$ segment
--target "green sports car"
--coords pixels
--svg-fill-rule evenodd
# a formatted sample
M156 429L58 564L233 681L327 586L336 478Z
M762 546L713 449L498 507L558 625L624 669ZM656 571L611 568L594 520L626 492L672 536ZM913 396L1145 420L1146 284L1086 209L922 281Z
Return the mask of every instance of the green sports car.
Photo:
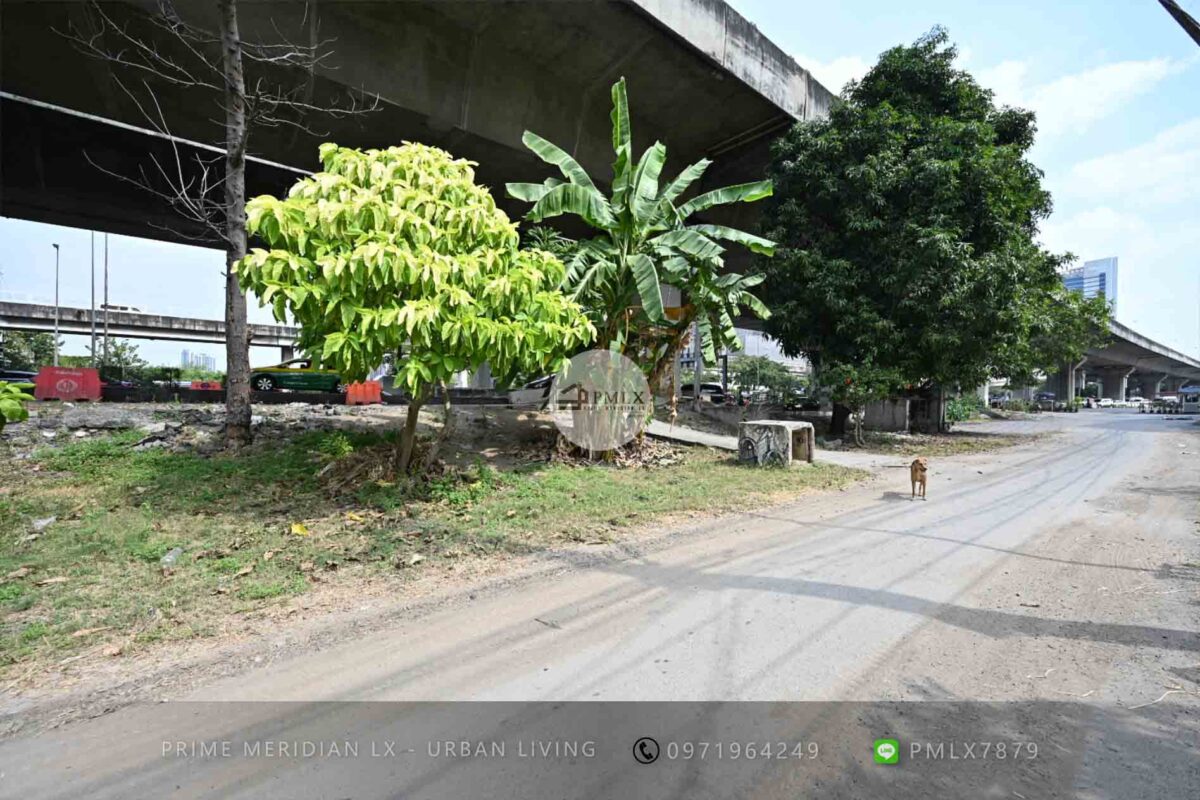
M337 372L319 367L310 358L300 358L287 361L277 365L253 369L250 378L252 390L266 392L282 389L305 391L336 392L341 390L343 383Z

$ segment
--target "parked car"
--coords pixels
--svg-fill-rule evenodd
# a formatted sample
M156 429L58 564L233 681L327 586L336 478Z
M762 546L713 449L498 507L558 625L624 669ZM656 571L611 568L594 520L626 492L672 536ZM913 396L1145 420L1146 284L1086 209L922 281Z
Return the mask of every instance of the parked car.
M0 370L0 381L24 387L32 387L34 383L37 373L32 371L18 370Z
M1041 392L1035 395L1034 403L1036 408L1040 410L1051 411L1055 410L1057 406L1057 399L1055 393L1049 392Z
M724 404L726 401L726 396L724 388L718 383L700 383L700 395L701 399L706 399L715 404ZM694 387L693 383L686 383L681 387L680 392L681 397L685 399L691 399L694 395Z
M1100 408L1110 408L1114 406L1114 401L1110 398L1105 397L1099 399L1098 404Z
M339 392L343 382L339 374L335 371L322 368L309 358L298 358L276 365L252 369L250 380L252 390L266 392L282 389L305 391Z
M555 376L543 376L526 383L522 388L508 391L509 406L516 408L543 408L547 402L553 382Z

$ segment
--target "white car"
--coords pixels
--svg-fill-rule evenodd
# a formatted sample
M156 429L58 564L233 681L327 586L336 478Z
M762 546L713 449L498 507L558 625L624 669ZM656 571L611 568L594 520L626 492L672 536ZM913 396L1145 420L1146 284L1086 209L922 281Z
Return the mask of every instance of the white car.
M1099 407L1104 408L1110 408L1114 406L1114 401L1110 398L1106 397L1099 400Z

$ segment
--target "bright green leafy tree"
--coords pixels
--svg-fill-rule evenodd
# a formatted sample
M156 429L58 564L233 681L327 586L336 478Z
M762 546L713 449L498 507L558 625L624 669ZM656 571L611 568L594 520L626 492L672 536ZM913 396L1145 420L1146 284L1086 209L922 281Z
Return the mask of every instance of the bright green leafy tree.
M435 385L445 387L457 372L476 369L486 361L497 374L557 369L565 356L590 342L595 332L577 304L559 290L566 269L554 255L538 249L519 250L517 228L496 205L488 190L475 184L472 165L436 148L408 142L397 148L361 151L324 143L319 150L324 170L295 184L286 198L259 196L248 203L248 225L268 246L255 249L236 266L241 280L283 321L289 312L302 329L298 345L351 381L362 380L390 354L406 353L397 364L396 382L410 393L407 423L398 441L397 468L410 470L418 411Z
M763 280L760 276L723 272L724 240L766 255L773 254L773 242L731 227L695 223L691 216L723 204L755 201L771 195L770 180L729 186L682 199L711 163L707 158L689 166L670 182L659 181L666 159L666 145L656 141L638 159L634 157L626 86L623 78L612 87L612 139L615 156L610 196L604 195L590 176L566 151L528 130L522 140L532 152L559 170L563 178L552 177L541 183L509 183L506 190L514 197L534 204L525 217L535 223L569 213L580 218L598 234L574 245L565 286L584 307L597 330L597 345L622 352L641 365L654 387L687 339L693 323L699 323L702 356L712 364L719 349L740 349L732 322L744 306L763 319L770 313L749 290ZM661 284L681 289L686 305L669 315L664 309Z
M765 327L789 355L805 354L813 361L819 376L860 368L875 376L894 376L896 388L977 387L990 377L1016 376L1051 367L1082 352L1104 325L1103 305L1064 299L1058 270L1070 257L1048 253L1036 243L1039 222L1051 212L1051 199L1041 184L1041 171L1026 159L1036 130L1032 112L995 106L991 93L953 65L956 53L943 30L936 29L913 44L887 50L863 80L849 84L827 118L798 124L775 145L771 174L777 189L767 213L766 233L780 243L780 254L765 264L774 313ZM842 433L849 408L835 405L834 432Z

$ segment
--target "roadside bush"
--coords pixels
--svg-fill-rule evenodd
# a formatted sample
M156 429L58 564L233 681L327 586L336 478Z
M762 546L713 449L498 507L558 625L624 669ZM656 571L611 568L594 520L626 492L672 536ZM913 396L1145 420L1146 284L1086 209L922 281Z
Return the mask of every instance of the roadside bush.
M968 395L952 398L947 402L946 411L947 421L954 423L968 420L979 414L983 408L983 401L977 395Z
M2 431L6 423L23 421L28 418L28 411L24 404L35 399L16 385L0 381L0 431Z

